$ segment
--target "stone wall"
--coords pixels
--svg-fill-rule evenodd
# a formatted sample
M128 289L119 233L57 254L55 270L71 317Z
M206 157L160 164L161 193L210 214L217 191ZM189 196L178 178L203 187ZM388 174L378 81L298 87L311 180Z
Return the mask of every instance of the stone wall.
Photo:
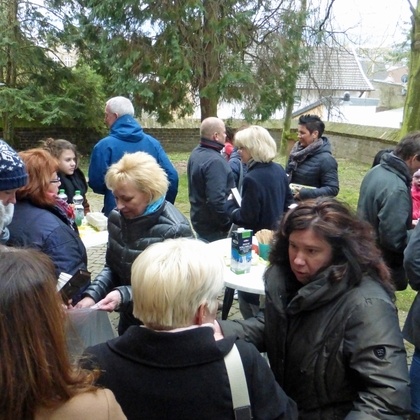
M331 142L334 156L338 158L346 158L369 164L371 164L375 155L379 150L393 147L400 141L399 129L372 127L335 123L327 123L326 134Z
M51 127L53 128L15 128L15 142L14 147L18 150L25 150L31 148L38 147L41 141L50 137L58 139L65 139L77 145L79 153L83 155L88 155L92 149L93 146L103 135L90 130L70 128ZM2 137L2 132L0 129L0 137Z
M360 126L336 123L327 123L325 135L331 140L334 157L352 159L366 163L371 163L376 153L381 149L392 147L399 141L398 134L399 130ZM78 130L71 128L25 129L17 129L16 130L16 149L21 150L38 146L40 140L49 137L66 139L76 144L81 154L88 155L95 144L105 134L84 130ZM189 152L199 143L199 128L144 128L145 132L160 140L161 144L167 152ZM281 136L282 129L269 127L269 132L278 143Z
M370 164L378 151L385 148L393 147L398 141L398 130L390 129L372 129L360 126L355 128L356 132L345 132L345 130L340 130L340 125L345 126L349 124L335 124L331 128L326 130L325 135L330 139L334 156L338 158L344 158L351 159ZM167 152L189 152L197 145L199 138L199 129L186 128L178 129L171 128L171 129L152 128L144 130L161 141L162 145ZM270 133L279 145L282 131L282 128L269 128Z

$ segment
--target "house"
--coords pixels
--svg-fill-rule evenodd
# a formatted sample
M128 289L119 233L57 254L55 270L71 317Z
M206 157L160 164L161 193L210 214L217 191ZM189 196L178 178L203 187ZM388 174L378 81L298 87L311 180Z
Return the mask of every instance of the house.
M309 112L315 113L325 120L335 120L339 121L346 120L341 110L342 106L348 106L350 98L365 98L374 88L362 68L354 50L342 47L316 47L311 50L307 58L308 68L298 79L294 111L294 116ZM241 118L241 104L220 104L218 115L222 118ZM377 100L375 101L357 101L359 106L369 105L375 107L379 104ZM281 120L284 110L278 110L272 118Z
M308 70L300 75L296 86L301 105L306 105L322 98L343 98L346 92L352 97L365 97L366 93L374 90L374 88L368 79L362 68L354 50L352 50L342 47L320 47L312 49L309 53L308 62Z
M308 58L309 66L308 70L300 76L297 85L297 102L291 118L298 118L301 114L312 113L316 114L326 121L351 122L354 113L359 111L364 112L369 107L371 112L375 112L379 101L366 98L369 92L373 91L374 87L367 77L354 50L341 47L328 48L323 46L312 50Z

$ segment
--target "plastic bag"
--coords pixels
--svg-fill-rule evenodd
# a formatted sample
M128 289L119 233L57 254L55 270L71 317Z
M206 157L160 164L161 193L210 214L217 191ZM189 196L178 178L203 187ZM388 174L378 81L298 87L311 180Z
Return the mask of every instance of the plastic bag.
M82 354L85 349L90 346L105 342L116 337L116 333L109 319L108 312L90 308L84 308L82 309L73 309L67 311L67 315L66 332L68 349L70 354L77 357Z

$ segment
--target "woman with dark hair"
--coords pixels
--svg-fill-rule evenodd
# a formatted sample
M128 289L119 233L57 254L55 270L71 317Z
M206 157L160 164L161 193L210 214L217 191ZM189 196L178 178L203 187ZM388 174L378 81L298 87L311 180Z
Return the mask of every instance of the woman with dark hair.
M388 148L380 150L375 154L372 164L372 168L380 164L381 160L383 155L386 154L390 153L394 151L394 148Z
M47 254L52 260L55 265L57 280L61 272L73 275L80 269L87 269L87 257L86 250L79 236L77 228L72 219L68 204L57 198L58 190L62 180L57 176L58 162L49 152L41 149L31 149L19 153L27 169L29 180L25 186L18 190L16 194L17 200L15 207L13 220L9 226L10 236L9 244L13 246L22 246L35 248Z
M396 419L407 414L410 406L408 371L405 351L394 301L394 295L389 272L375 243L372 227L354 216L346 206L331 198L320 198L301 202L284 216L274 242L269 260L270 264L265 274L266 288L265 308L254 318L244 321L221 321L224 336L234 333L245 337L267 352L271 367L279 384L298 405L300 419L365 418Z
M88 186L85 176L78 166L78 157L75 145L64 139L59 139L47 138L42 144L44 149L51 153L58 161L58 171L57 173L60 178L61 182L60 188L65 190L67 197L67 202L71 204L76 191L79 190L84 199L83 204L85 214L90 211L90 207L86 197Z
M70 363L67 351L64 323L65 318L59 296L56 291L56 278L53 264L46 255L34 250L15 249L2 247L0 251L0 356L1 360L0 369L0 418L5 420L24 419L44 420L85 418L106 419L126 419L112 392L106 389L98 389L94 384L99 372L85 370Z
M331 148L331 144L327 137L323 136L325 125L317 115L302 115L298 121L298 140L295 144L290 153L286 169L290 183L295 184L295 199L300 200L322 196L337 196L339 189L337 162L332 155Z

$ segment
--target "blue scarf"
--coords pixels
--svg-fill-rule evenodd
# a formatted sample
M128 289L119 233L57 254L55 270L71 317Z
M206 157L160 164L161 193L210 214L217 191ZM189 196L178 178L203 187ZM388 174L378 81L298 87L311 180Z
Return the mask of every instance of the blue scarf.
M155 212L162 204L165 200L165 196L162 196L155 201L149 204L146 208L143 214L144 216Z

